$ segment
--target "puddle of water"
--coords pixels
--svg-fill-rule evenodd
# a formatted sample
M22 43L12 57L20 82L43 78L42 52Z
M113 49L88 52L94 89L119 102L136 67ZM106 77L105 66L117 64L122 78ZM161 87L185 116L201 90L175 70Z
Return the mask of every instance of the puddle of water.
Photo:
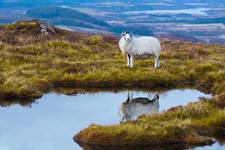
M193 150L225 150L225 144L224 146L225 143L221 143L217 142L212 145L208 146L197 147L192 149Z
M130 15L145 14L188 14L193 15L206 16L208 15L207 12L208 11L212 9L213 8L203 8L199 7L199 8L186 9L182 9L178 10L179 9L171 10L152 10L136 11L130 11L122 12L122 14Z
M94 123L103 125L116 124L121 120L121 110L122 105L127 104L128 93L126 92L112 93L108 92L106 93L84 94L73 96L68 96L61 94L56 94L52 93L44 95L41 99L38 100L36 104L33 104L31 108L15 105L8 107L4 107L0 108L0 150L38 150L43 149L50 150L73 149L77 150L81 149L78 145L74 143L72 138L74 134L91 124ZM133 97L133 100L129 99L132 106L129 106L129 112L133 112L130 118L131 119L142 112L139 110L144 110L145 113L154 109L154 112L166 110L177 105L186 105L187 103L197 101L199 97L207 97L211 96L195 90L171 90L166 92L159 94L159 100L149 102L148 100L154 100L155 94L143 92L131 92L130 97ZM142 100L134 98L142 97ZM142 109L136 109L137 106Z

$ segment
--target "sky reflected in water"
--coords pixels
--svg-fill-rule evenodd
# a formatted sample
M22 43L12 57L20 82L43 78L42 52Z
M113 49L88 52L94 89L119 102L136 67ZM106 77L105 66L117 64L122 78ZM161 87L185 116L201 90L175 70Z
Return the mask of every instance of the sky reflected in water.
M72 138L74 134L78 132L82 129L93 123L97 124L106 125L119 123L120 119L119 113L119 109L122 103L127 100L128 92L111 93L107 92L108 93L84 94L73 96L68 96L61 94L50 93L45 95L37 101L37 104L33 104L31 108L15 105L8 107L1 107L0 110L0 150L60 150L64 149L69 150L77 150L82 149L75 143L74 143ZM196 90L170 90L170 91L160 94L159 101L159 110L162 111L177 105L185 105L190 102L197 101L198 97L209 96ZM151 97L153 94L142 92L133 92L133 97Z

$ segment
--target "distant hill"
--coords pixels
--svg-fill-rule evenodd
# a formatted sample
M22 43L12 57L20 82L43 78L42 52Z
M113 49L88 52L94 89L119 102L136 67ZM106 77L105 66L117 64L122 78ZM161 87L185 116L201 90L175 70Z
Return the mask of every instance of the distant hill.
M52 24L57 25L74 26L78 27L93 28L97 28L101 29L102 28L108 28L110 27L109 24L104 21L97 19L87 14L86 14L74 9L58 7L54 6L46 7L40 7L29 10L26 13L27 16L33 18L37 19L41 19L47 21Z
M224 3L225 1L225 0L193 0L161 0L106 0L108 1L104 0L34 0L30 1L26 0L1 0L0 2L9 3L27 4L31 5L46 4L54 4L58 3L62 4L69 3L88 3L93 2L91 3L102 2L127 2L131 3L140 2L149 2L153 3L162 2L179 3L186 3L184 2L193 3Z
M145 28L134 27L122 26L124 25L116 26L111 26L106 22L102 20L96 18L87 14L74 9L61 7L53 6L50 6L46 7L39 7L31 9L26 12L26 16L31 18L34 19L40 19L49 22L50 24L67 26L72 28L74 27L78 27L90 29L96 29L100 31L105 31L114 33L119 34L123 31L129 31L134 33L137 34L151 35L154 33L150 30Z

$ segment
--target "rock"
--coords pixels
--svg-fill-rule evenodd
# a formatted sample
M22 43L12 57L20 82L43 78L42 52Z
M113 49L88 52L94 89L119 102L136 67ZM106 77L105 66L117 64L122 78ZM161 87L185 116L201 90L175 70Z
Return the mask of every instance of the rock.
M51 34L55 34L56 32L54 28L48 23L46 22L40 21L40 26L41 30L40 28L41 33L47 35Z

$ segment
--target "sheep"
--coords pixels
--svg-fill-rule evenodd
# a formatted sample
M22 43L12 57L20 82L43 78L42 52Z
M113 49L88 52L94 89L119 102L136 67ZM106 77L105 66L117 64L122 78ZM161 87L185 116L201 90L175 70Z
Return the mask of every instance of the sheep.
M123 54L123 55L126 54L127 56L127 66L131 68L133 67L133 62L134 56L143 56L154 55L155 57L155 61L154 68L159 68L160 66L160 57L161 45L158 39L153 37L147 36L135 37L129 32L124 32L121 34L121 38L119 41L119 47Z
M148 114L155 113L159 112L159 95L157 94L151 99L144 97L133 98L129 96L129 94L128 93L128 97L126 101L121 104L120 109L120 116L121 118L120 123L130 120L135 119L139 116L144 114Z

